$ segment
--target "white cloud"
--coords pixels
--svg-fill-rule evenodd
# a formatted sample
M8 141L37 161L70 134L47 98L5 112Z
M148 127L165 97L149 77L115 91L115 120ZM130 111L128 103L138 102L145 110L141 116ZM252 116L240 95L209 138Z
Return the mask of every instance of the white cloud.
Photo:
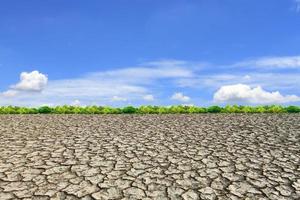
M161 79L175 78L192 77L194 74L193 70L189 69L190 64L183 65L184 62L174 61L157 61L155 62L148 62L136 67L131 67L120 69L113 70L109 71L98 72L89 74L90 78L100 79L98 78L105 79L110 79L114 78L119 82L127 82L134 83L136 82L146 84L154 80Z
M257 67L264 68L300 68L300 56L285 56L281 57L266 57L250 60L245 61L234 64L234 66L240 67L241 66Z
M276 104L294 102L300 101L300 97L299 97L295 95L287 95L285 96L281 94L277 91L273 92L270 92L266 91L259 86L257 87L250 87L249 85L241 84L237 84L235 85L230 85L222 86L214 95L214 101L217 102L226 102L230 103L235 102L242 102L256 104Z
M153 101L154 100L154 96L152 95L151 95L147 94L149 95L144 95L143 98L144 100L149 101Z
M172 81L182 77L190 77L194 76L194 71L189 67L193 64L186 62L181 62L172 60L164 61L151 62L133 67L90 73L77 78L54 80L49 79L48 84L43 77L39 72L23 73L20 83L13 86L11 90L17 91L19 94L11 98L8 98L3 95L0 95L0 105L14 105L37 106L44 104L48 104L52 103L56 105L67 104L74 101L74 99L80 99L81 103L85 105L89 105L95 102L101 101L102 104L115 105L119 105L118 103L130 98L130 100L137 101L142 97L150 93L159 90L163 90L165 86L160 84L162 80L170 84L174 84ZM39 78L32 79L32 75L36 75L34 77L41 77ZM47 83L47 87L44 87L43 83ZM38 91L42 89L41 93L31 91ZM36 81L38 80L45 80L43 81ZM33 79L33 81L28 81Z
M195 89L199 89L209 91L213 91L219 88L224 85L234 85L239 83L248 85L252 87L259 85L264 88L268 88L270 90L282 90L286 92L292 92L298 91L298 85L300 85L300 73L295 72L291 73L264 73L252 72L242 73L237 71L230 74L219 72L221 73L215 74L209 74L196 76L192 78L177 79L177 84L181 87L187 87Z
M15 97L18 93L18 91L14 90L8 90L4 92L1 94L5 97Z
M259 73L256 68L248 70L242 70L245 68L239 68L231 73L229 73L227 68L220 68L216 71L202 69L201 74L197 71L200 65L185 61L167 60L150 62L132 67L102 71L86 74L77 78L54 80L48 80L47 76L35 71L29 73L23 72L20 77L20 82L12 86L5 92L0 93L0 105L10 105L37 106L44 104L60 105L74 103L74 100L79 99L82 105L87 105L96 104L93 102L100 102L105 105L118 106L129 103L128 99L134 104L140 104L141 100L148 101L156 100L158 104L168 104L170 99L163 98L163 92L170 88L183 87L188 87L196 91L203 90L205 94L200 94L192 98L195 101L198 97L206 98L209 93L211 94L222 86L235 85L239 83L249 86L251 91L258 85L271 91L282 91L293 94L300 95L297 86L300 85L300 74L298 71L277 73ZM274 58L260 58L252 62L257 63L261 66L293 66L297 65L297 57L279 57L276 63ZM185 103L189 103L191 99L190 97L183 95L184 91L181 93L174 93L171 99ZM285 102L286 97L295 100L296 95L287 96L283 96L279 93L282 97L277 97L277 102ZM150 94L161 94L162 98L156 99ZM251 102L255 101L251 98Z
M47 76L43 74L38 71L34 71L30 72L22 72L20 75L20 82L10 87L13 88L11 89L22 91L28 91L41 92L46 86L48 82L48 80Z
M183 93L177 92L178 93L174 93L171 97L172 100L183 101L181 102L186 102L190 101L190 97L183 95Z
M20 75L20 81L16 84L9 87L12 88L4 92L0 93L0 96L7 98L11 98L10 99L17 96L28 92L32 93L33 92L41 92L46 86L48 82L48 80L47 76L37 71L34 71L30 72L22 72Z
M76 99L77 100L74 100L71 104L71 105L76 106L80 106L81 104L81 102L80 101Z
M114 101L127 101L127 98L117 96L113 96L111 100Z

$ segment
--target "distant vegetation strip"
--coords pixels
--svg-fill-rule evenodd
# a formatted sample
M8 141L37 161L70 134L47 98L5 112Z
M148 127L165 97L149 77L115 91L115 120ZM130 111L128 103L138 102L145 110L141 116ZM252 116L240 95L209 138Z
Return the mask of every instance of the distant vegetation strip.
M0 107L0 114L164 114L203 113L300 113L300 106L288 106L284 107L279 105L257 106L250 106L228 105L224 107L216 106L205 107L189 106L175 105L177 106L143 106L137 107L129 106L121 108L117 108L105 106L66 106L60 106L52 107L44 106L37 108L24 107L8 106Z

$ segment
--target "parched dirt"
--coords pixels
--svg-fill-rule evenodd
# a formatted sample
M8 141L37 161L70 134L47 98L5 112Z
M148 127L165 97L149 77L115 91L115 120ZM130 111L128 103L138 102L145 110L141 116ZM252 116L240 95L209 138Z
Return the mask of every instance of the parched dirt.
M136 199L247 199L251 200L260 199L300 199L300 115L284 114L279 115L271 114L201 114L197 115L16 115L0 115L0 199Z

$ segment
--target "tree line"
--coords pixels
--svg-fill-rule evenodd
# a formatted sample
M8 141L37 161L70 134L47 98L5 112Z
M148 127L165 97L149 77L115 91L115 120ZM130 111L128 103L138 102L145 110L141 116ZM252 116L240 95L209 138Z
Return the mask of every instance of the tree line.
M62 106L58 106L54 107L44 106L36 108L30 107L6 106L0 107L0 114L162 114L199 113L300 113L300 106L284 106L276 105L254 106L232 105L228 105L223 107L217 106L202 107L194 106L185 106L181 105L167 106L142 106L138 107L128 106L122 108L118 108L106 106L73 106L66 105Z

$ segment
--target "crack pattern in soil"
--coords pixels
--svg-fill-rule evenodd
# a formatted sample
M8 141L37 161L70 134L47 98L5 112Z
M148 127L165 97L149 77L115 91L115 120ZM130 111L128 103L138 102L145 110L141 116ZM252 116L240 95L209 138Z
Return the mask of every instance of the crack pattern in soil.
M193 200L198 199L275 199L300 199L300 115L276 114L202 114L198 115L4 115L0 117L0 200L13 199L59 199L63 200L80 199L173 199Z

